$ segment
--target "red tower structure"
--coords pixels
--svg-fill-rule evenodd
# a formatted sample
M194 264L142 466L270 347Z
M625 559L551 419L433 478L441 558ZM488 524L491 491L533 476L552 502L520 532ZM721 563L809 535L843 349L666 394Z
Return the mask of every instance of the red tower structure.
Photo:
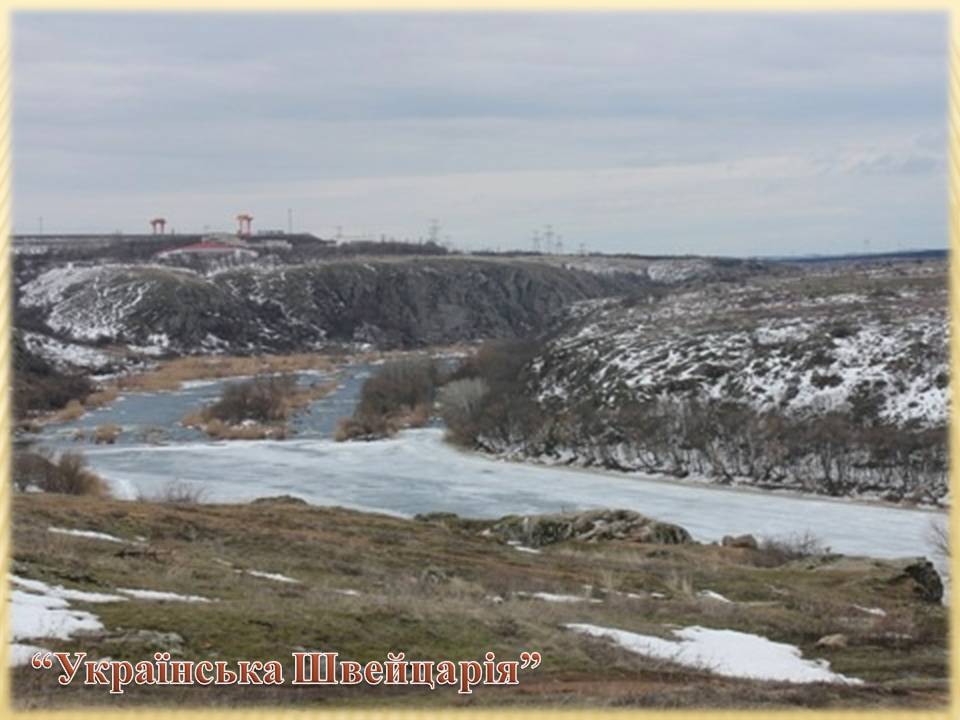
M152 227L153 235L163 235L164 233L166 220L162 217L158 217L150 220L150 224Z
M250 236L252 233L251 224L253 219L254 219L252 215L246 213L237 214L238 226L238 236Z

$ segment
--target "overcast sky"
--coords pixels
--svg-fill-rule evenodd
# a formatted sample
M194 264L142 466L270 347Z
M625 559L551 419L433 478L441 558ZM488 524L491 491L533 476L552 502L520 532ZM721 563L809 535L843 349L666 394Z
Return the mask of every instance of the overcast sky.
M942 14L309 14L16 14L14 18L14 211L16 232L45 232L149 231L148 219L161 214L179 232L235 228L237 212L251 212L255 229L286 228L291 208L294 228L323 235L423 237L433 217L458 248L530 248L533 233L550 222L569 250L756 255L946 247L946 16Z

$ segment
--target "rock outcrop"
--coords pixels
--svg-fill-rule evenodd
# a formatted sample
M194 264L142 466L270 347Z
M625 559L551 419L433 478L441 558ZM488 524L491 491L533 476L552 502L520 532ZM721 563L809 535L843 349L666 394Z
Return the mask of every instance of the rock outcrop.
M938 603L942 601L944 589L941 577L932 562L923 557L903 563L901 572L890 581L896 583L906 582L911 585L915 594L926 602Z
M46 271L19 287L18 316L29 320L32 329L75 342L91 344L122 344L155 352L275 352L300 351L332 342L370 343L380 348L407 348L477 339L531 336L541 331L562 308L577 301L626 293L651 283L645 276L621 273L604 275L537 262L507 262L460 258L418 258L414 260L349 261L263 268L245 267L210 275L146 265L61 266Z
M743 535L735 536L727 535L722 538L721 542L721 546L750 549L758 549L758 542L754 536L750 534L745 534Z
M528 547L535 548L571 540L590 542L609 540L625 540L645 543L668 544L679 544L693 542L690 534L682 527L650 518L629 510L604 510L525 516L508 516L497 521L489 528L489 533L508 542L516 542Z

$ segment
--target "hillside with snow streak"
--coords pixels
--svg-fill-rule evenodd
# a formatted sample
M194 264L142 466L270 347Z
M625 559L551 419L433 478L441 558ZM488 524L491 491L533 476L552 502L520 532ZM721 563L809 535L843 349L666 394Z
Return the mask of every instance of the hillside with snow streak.
M946 268L940 260L818 267L793 277L757 277L745 282L713 283L667 293L641 291L626 297L579 302L527 364L513 393L524 397L488 404L460 429L459 443L511 458L660 474L725 484L935 504L947 502L948 330Z
M769 270L768 264L738 261L666 259L658 260L607 259L605 263L515 258L415 257L250 266L207 272L145 264L68 264L34 267L18 276L17 327L31 332L31 347L54 363L76 357L86 368L96 364L97 358L82 347L114 346L144 355L210 353L303 352L332 343L360 343L383 349L404 348L490 338L535 336L551 319L577 301L628 294L645 287L688 281L697 277L742 277Z
M877 268L869 276L855 277L849 286L829 274L733 286L715 285L667 297L587 302L575 308L576 326L550 344L536 368L540 400L574 400L588 395L600 397L608 406L624 398L644 400L680 397L744 402L758 410L777 410L801 417L839 409L864 413L893 424L935 427L947 422L948 327L946 278L932 266L911 269L911 276Z
M20 285L18 308L21 327L69 343L123 346L148 353L261 352L305 351L329 342L360 342L384 348L420 346L486 337L509 336L538 332L545 320L571 302L627 292L646 280L633 274L606 276L543 264L454 259L420 259L413 261L338 262L322 264L241 268L211 274L147 265L67 265L50 268ZM34 340L38 350L45 350L42 341Z

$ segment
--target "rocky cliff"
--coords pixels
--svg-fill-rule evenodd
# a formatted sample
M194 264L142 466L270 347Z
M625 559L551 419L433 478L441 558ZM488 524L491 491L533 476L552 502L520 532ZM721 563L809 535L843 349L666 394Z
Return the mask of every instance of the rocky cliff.
M119 344L148 353L302 351L332 342L362 342L385 348L412 347L484 338L526 336L540 332L558 311L576 301L635 292L657 283L647 271L625 266L619 273L606 266L603 273L556 263L518 260L418 257L263 267L244 267L211 274L147 265L60 265L23 279L18 290L18 317L21 325L45 336L87 345Z

